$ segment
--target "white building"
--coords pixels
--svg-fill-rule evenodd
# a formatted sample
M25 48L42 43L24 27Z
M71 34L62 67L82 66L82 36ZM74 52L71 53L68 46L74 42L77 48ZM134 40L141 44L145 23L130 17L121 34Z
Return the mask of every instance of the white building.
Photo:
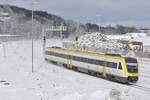
M132 38L143 37L147 37L147 33L127 33L124 35L129 36Z
M1 12L0 15L0 21L4 21L8 19L10 19L10 14L6 12Z

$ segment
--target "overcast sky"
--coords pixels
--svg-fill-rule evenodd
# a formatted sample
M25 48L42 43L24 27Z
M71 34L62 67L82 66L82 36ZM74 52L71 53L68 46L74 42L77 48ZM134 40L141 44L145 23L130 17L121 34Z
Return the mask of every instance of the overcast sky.
M61 16L66 19L70 19L86 23L87 22L91 22L96 23L102 25L107 25L112 24L110 25L120 24L133 26L135 25L140 27L143 26L150 27L150 0L35 0L33 1L38 1L35 5L35 9L47 11L47 12ZM0 3L3 4L11 4L27 8L32 9L31 2L31 0L0 0Z

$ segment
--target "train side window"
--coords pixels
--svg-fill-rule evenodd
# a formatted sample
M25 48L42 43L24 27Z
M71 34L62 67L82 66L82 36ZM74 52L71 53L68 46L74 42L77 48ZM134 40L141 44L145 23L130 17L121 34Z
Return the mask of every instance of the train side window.
M117 68L117 63L111 62L107 62L106 65L108 67L113 68Z
M119 65L118 69L122 70L122 66L120 62L119 61Z
M104 61L98 61L98 65L104 65Z
M78 61L79 61L79 57L76 57L75 55L75 60Z
M49 52L51 53L49 54L53 56L53 52Z
M81 57L77 57L77 61L81 61Z
M92 59L90 59L90 63L93 64L94 64L94 60Z
M88 59L88 63L93 64L95 64L95 60L91 59Z
M76 57L76 60L79 61L80 61L80 57Z
M56 53L52 52L52 55L55 56L55 54Z
M71 57L73 58L71 59L76 60L76 57L74 56Z
M87 63L90 63L90 59L87 58Z
M96 65L99 65L99 61L97 59L95 62Z
M82 56L81 60L82 62L86 62L86 58L83 58Z
M81 57L81 62L85 62L85 58Z
M83 58L81 57L80 56L80 61L83 62Z
M75 60L75 56L72 56L72 60Z

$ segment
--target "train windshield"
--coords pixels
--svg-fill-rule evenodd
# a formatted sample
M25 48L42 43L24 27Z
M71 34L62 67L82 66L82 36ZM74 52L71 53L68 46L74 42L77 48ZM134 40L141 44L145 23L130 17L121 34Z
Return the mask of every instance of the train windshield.
M126 57L128 58L125 58L127 66L127 69L129 73L137 73L138 72L137 59L133 58L132 58Z
M137 73L138 71L138 69L136 65L127 65L127 69L129 73Z

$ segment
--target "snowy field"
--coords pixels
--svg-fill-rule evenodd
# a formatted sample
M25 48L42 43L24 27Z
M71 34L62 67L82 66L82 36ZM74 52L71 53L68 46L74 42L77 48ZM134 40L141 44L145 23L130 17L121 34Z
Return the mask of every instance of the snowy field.
M69 70L47 62L44 60L43 55L42 40L37 40L39 41L34 41L34 73L31 72L31 41L25 41L9 42L1 43L0 46L0 100L117 100L114 96L110 95L110 90L111 92L113 88L120 92L118 100L149 100L150 96L150 60L148 59L141 59L139 60L140 64L140 68L141 74L140 79L137 84L137 86L130 86L123 84L110 81L85 74ZM62 40L50 40L49 43L51 45L57 45L57 46L61 45Z

